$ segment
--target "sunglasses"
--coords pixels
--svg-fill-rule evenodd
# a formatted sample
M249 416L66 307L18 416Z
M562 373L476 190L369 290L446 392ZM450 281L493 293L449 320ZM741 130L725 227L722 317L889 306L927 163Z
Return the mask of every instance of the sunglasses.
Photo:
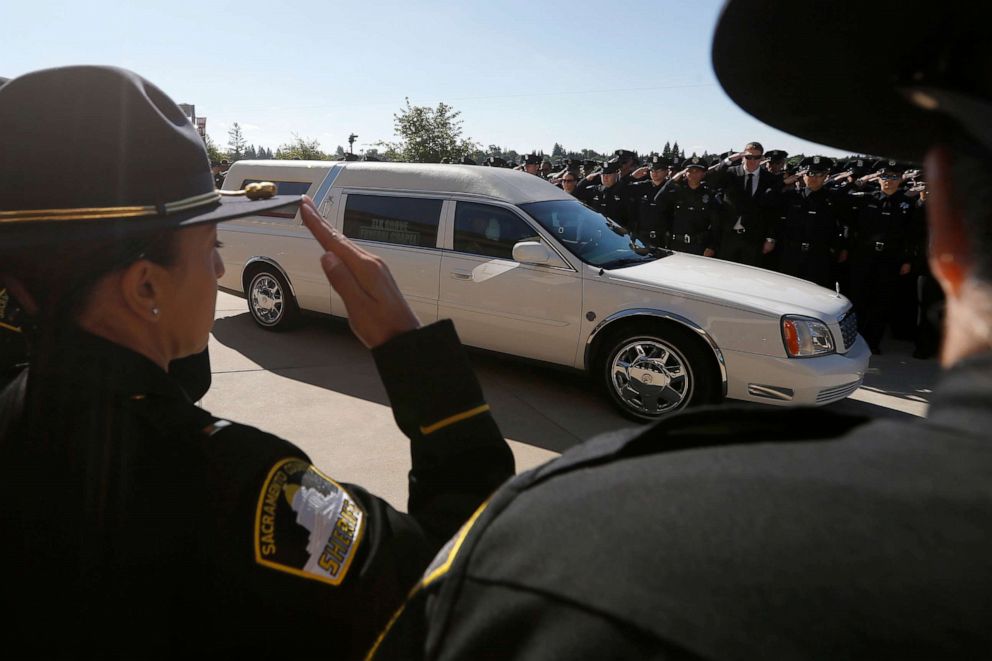
M763 158L763 156L759 155L745 155L743 158L746 160L759 160Z
M901 178L901 176L896 174L889 174L887 175L881 175L880 174L879 179L884 180L897 180Z

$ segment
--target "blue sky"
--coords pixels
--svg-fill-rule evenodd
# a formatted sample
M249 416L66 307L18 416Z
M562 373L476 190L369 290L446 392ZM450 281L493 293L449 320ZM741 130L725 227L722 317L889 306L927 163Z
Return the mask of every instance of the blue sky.
M393 117L408 96L415 106L446 102L462 112L464 135L485 145L494 144L520 151L550 150L556 140L568 148L660 150L668 139L688 150L724 151L756 138L768 148L832 155L842 153L783 134L751 118L726 98L713 74L709 56L712 32L722 2L714 0L543 3L532 1L319 2L303 0L188 3L184 12L177 3L139 0L128 3L15 1L6 3L0 34L0 75L9 77L44 67L84 63L111 64L133 69L164 89L175 101L196 104L197 115L206 116L208 134L224 147L231 122L239 121L249 142L274 148L296 135L318 139L328 152L357 133L356 151L393 136Z

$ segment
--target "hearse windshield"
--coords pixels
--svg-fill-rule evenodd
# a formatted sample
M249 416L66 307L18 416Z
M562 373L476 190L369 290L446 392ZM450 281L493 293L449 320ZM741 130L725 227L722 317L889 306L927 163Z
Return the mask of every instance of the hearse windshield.
M585 263L602 268L611 269L645 263L670 254L667 250L658 249L650 250L638 240L632 246L630 234L621 226L576 200L554 200L550 201L524 204L519 206L558 240L568 250Z

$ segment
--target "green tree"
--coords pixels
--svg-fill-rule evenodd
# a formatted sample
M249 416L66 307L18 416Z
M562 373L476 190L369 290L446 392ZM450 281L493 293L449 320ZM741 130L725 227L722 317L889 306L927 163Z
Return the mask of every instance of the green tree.
M220 150L209 134L205 134L204 142L208 157L211 162L219 162L227 157Z
M672 158L672 150L670 142L666 141L661 154L663 158L669 159Z
M254 160L258 158L257 152L255 147L253 144L247 146L244 153L244 158L248 160Z
M237 122L234 122L231 128L228 132L228 158L233 162L244 158L245 149L247 144L241 128Z
M413 106L407 97L405 106L394 117L394 130L399 142L380 142L375 145L385 148L384 156L390 160L413 162L437 163L446 158L455 160L476 150L478 145L469 138L463 138L459 111L442 102L434 108L427 106Z
M552 158L560 158L564 157L566 153L566 149L559 143L555 142L551 154Z
M330 160L327 154L321 151L319 142L316 138L310 139L305 138L293 133L293 141L284 144L277 148L275 155L275 159L290 160L294 159L307 160Z
M680 151L677 141L675 141L672 146L672 153L671 157L675 160L679 162L685 158L684 152Z

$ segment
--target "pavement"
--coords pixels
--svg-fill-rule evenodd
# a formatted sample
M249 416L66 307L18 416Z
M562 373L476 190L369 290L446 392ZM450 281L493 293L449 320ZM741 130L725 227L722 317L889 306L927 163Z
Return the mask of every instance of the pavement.
M360 344L343 321L309 317L300 328L284 333L269 332L253 324L244 299L219 291L210 348L213 385L200 404L215 415L254 426L287 439L305 450L315 465L340 482L358 483L405 512L410 459L407 439L396 426L370 353ZM481 351L469 354L494 416L514 452L518 472L539 465L571 447L602 432L637 425L619 414L589 379L578 373L529 363ZM911 358L912 344L887 339L883 344L884 355L874 356L863 386L849 398L827 406L839 411L889 417L924 416L940 368L935 360L918 360Z

